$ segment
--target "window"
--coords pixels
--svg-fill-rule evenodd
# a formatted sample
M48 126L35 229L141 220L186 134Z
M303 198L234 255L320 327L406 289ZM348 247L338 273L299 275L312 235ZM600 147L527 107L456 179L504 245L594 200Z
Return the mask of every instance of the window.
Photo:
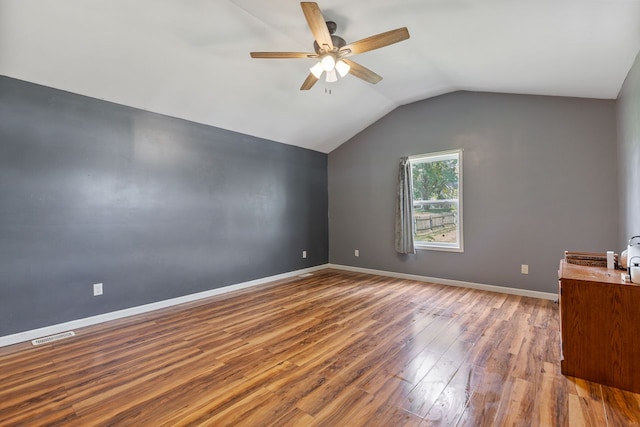
M462 150L451 151L419 155L410 157L413 193L413 227L415 247L419 249L427 249L463 252L462 215Z

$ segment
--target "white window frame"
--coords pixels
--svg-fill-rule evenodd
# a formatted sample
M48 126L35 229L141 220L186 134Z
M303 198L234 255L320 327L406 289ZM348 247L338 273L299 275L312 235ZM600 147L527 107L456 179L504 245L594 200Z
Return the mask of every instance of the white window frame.
M432 250L454 252L464 252L463 237L463 149L451 150L410 156L409 161L411 165L411 172L413 175L413 163L422 163L426 160L432 162L441 160L458 159L458 212L457 243L414 241L414 245L416 249L425 250ZM412 223L415 224L415 217L412 217ZM411 197L413 202L414 198L412 193ZM411 176L411 182L413 182L413 176ZM413 230L414 236L415 239L415 230Z

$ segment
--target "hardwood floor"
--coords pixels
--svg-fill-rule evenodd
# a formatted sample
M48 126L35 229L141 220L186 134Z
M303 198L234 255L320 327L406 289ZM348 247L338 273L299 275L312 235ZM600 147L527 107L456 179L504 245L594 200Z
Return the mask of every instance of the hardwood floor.
M362 426L640 426L640 395L560 375L558 308L552 301L326 269L309 277L293 279L222 295L195 303L79 330L76 337L37 347L24 344L0 349L0 426L23 425L107 425Z

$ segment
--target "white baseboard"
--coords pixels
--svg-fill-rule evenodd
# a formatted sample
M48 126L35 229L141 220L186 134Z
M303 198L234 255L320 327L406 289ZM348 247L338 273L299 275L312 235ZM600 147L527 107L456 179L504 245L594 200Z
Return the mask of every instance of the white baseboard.
M522 289L483 284L454 280L438 278L409 274L393 272L341 265L332 264L328 264L329 268L384 276L398 278L420 281L435 283L445 285L460 287L470 288L489 291L530 297L551 300L558 300L557 294Z
M236 284L210 290L175 298L152 303L71 321L0 337L0 347L6 346L22 342L29 341L34 339L96 324L119 319L127 317L202 299L279 280L285 279L328 268L328 264L317 266Z
M446 279L349 266L334 264L325 264L313 267L227 286L171 299L143 305L89 317L0 337L0 347L27 341L42 337L127 317L202 299L279 280L290 278L303 274L309 273L328 268L420 281L428 282L452 286L463 287L544 299L557 300L557 294L512 288Z

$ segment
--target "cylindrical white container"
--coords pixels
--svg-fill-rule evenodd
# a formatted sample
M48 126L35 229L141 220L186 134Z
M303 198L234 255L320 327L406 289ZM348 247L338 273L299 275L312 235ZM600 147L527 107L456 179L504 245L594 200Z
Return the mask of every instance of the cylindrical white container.
M631 282L636 284L640 284L640 256L634 256L629 258L628 263L628 269L631 280Z

